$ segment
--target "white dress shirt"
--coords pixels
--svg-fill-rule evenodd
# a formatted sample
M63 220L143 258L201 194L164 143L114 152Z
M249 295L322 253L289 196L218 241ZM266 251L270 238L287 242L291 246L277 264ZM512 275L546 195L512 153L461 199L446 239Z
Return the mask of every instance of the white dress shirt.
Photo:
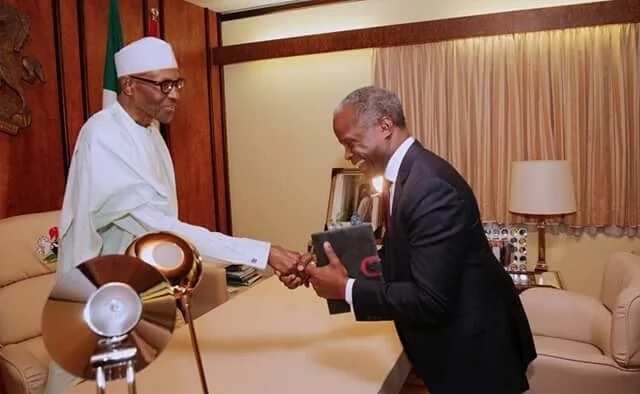
M408 137L395 151L388 162L384 174L384 178L390 182L389 199L389 214L391 217L395 187L395 185L401 164L407 152L415 141L414 137ZM352 307L352 311L354 311L352 293L355 279L349 277L345 291L345 301Z

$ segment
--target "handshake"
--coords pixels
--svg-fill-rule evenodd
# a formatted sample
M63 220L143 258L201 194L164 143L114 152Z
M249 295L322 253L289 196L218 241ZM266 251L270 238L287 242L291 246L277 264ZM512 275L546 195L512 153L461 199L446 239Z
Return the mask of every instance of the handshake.
M272 245L270 250L268 263L273 269L281 282L290 289L294 289L302 285L309 286L310 283L319 297L330 299L345 299L345 291L348 278L347 270L336 255L329 242L325 242L324 247L325 252L329 261L328 265L321 267L316 266L314 255L308 253L302 254L285 249L279 246Z

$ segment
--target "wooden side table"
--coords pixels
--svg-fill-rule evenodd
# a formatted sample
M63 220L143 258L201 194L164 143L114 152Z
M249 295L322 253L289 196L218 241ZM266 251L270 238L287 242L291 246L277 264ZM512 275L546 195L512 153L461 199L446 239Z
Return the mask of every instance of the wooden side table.
M558 271L544 271L546 272L535 273L536 283L535 287L553 287L559 289L564 289L560 276Z
M525 273L509 273L517 290L521 292L527 289L535 287L550 287L560 289L564 289L559 273L556 271L534 272L529 271Z

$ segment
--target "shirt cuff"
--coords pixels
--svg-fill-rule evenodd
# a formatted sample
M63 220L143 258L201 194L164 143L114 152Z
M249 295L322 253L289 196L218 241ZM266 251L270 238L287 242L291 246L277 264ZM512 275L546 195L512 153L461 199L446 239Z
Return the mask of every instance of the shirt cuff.
M266 268L270 252L271 244L268 242L261 241L245 238L236 239L237 244L242 248L247 260L242 264L262 270Z
M355 282L355 279L351 278L349 278L346 285L345 292L345 300L352 308L353 306L353 300L352 296L353 286Z

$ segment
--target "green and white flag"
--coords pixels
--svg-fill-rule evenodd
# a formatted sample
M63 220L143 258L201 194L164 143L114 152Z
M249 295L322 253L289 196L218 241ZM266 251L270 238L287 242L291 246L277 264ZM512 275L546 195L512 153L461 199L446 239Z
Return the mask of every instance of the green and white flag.
M118 6L118 0L110 0L108 28L105 61L103 81L103 109L112 104L116 100L119 89L114 57L115 53L123 47L123 39Z

